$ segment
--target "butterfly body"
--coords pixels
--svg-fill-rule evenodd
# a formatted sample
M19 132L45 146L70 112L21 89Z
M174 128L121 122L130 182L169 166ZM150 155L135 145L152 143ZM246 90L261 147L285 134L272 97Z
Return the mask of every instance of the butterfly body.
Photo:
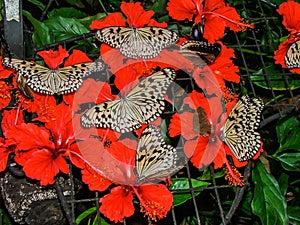
M99 41L107 44L114 48L119 48L121 53L126 56L135 59L139 57L144 59L148 59L156 57L161 51L165 47L169 45L173 44L177 42L179 38L176 33L163 28L155 27L148 27L138 28L134 27L130 28L126 27L108 27L97 31L96 37Z
M104 66L101 62L94 62L84 63L73 65L55 70L45 67L41 65L30 62L24 60L16 59L3 58L3 65L16 70L21 75L26 78L27 85L35 91L44 94L52 95L57 94L65 94L73 92L77 90L81 86L82 82L82 78L88 75L92 72L97 70L101 70Z
M297 42L292 43L287 52L284 59L286 64L287 68L300 68L300 40L296 41Z
M176 149L172 146L166 144L161 134L158 130L156 126L150 124L142 133L137 147L136 156L136 161L135 174L137 175L137 179L136 183L141 183L149 181L159 181L170 176L176 172L184 166L184 164L179 165L179 157Z
M166 68L151 75L145 78L138 84L125 96L121 97L117 100L109 101L96 105L83 114L81 118L81 123L83 127L90 127L92 126L106 128L110 128L118 132L125 133L140 128L142 124L147 124L155 120L163 111L165 106L164 99L164 95L166 94L168 87L175 78L176 72L172 69Z
M221 137L223 141L227 144L233 153L239 161L245 161L251 159L258 151L261 145L261 139L260 135L257 131L261 120L261 113L264 106L263 101L259 98L255 98L251 99L246 95L240 99L229 114L229 115L225 122L222 132Z

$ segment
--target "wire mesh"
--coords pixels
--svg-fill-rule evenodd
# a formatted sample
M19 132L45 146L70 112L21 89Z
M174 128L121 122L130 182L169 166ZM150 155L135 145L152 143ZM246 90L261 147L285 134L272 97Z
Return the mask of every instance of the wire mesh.
M249 21L256 24L255 29L246 31L246 37L240 34L232 33L226 36L225 43L228 42L228 46L235 49L236 58L235 62L240 69L240 75L244 86L252 96L262 96L267 103L263 114L262 129L266 129L267 125L273 122L288 112L298 110L300 99L299 89L294 89L291 81L300 80L300 76L291 73L286 70L282 69L276 74L269 70L269 64L274 62L268 56L269 48L276 49L279 43L261 43L259 38L262 34L272 36L272 31L269 25L271 23L280 23L281 20L275 12L273 17L266 17L265 10L272 10L276 11L277 6L269 2L258 0L256 6L251 6L247 5L247 1L241 1L241 5L239 5ZM202 173L192 168L189 164L183 169L189 180L190 189L188 193L192 197L183 207L173 207L167 218L157 222L154 224L178 224L184 216L190 216L197 222L193 224L203 224L203 218L207 216L207 211L218 211L220 224L229 224L243 197L246 190L251 184L249 180L251 167L250 163L244 170L245 187L233 187L215 178L212 166L210 169L212 185L206 188L194 188L190 179L196 174ZM103 195L103 193L90 193L80 196L74 182L76 176L78 176L78 171L70 165L69 184L71 196L65 197L63 191L58 183L54 184L63 209L69 224L76 224L75 218L78 214L78 210L84 204L95 206L99 210L99 200ZM39 48L31 46L32 52L26 59L33 59L37 52L43 50L56 47L60 45L64 47L70 46L75 42L94 38L94 33L92 32L80 36ZM153 224L137 213L131 218L125 219L123 224ZM285 88L284 90L274 87L274 77L281 82ZM223 196L223 189L231 189L232 196ZM225 205L224 202L230 198L233 200L231 206ZM100 224L100 212L96 209L98 224ZM49 1L47 8L41 18L44 18L47 10L53 1ZM238 92L242 91L240 87L234 86L232 88ZM257 71L257 68L261 68L260 73L254 75L252 71ZM33 33L25 31L25 35L30 35ZM177 190L172 193L174 194L181 192ZM266 84L266 88L261 84Z

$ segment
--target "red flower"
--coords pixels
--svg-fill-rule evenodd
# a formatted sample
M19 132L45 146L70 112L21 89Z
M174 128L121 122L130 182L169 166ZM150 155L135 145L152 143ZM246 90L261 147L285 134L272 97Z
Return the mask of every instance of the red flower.
M62 64L64 59L69 56L69 53L60 45L58 48L58 50L53 50L51 49L47 51L41 51L37 53L37 54L43 58L45 62L48 66L49 68L54 70L58 69L60 64Z
M7 83L1 80L0 81L0 109L2 109L6 107L10 103L11 99L11 92L12 88L7 85Z
M85 167L81 170L82 176L82 181L87 184L88 184L90 190L95 191L105 191L112 183L112 182L102 176L98 173L91 167L87 164L85 164Z
M121 10L127 19L125 21L123 17L122 17L120 13L113 13L104 18L105 19L93 21L90 27L92 30L97 29L99 29L110 26L125 26L127 22L129 27L134 27L138 28L143 27L147 25L150 26L162 27L164 28L168 26L165 22L161 23L157 22L150 18L154 15L154 11L151 10L147 11L143 9L140 2L132 3L122 2L121 6Z
M106 195L102 198L100 200L101 205L100 209L99 209L101 213L112 221L116 223L119 222L123 222L124 217L129 217L133 215L135 209L133 203L132 204L133 199L132 190L131 192L130 187L124 186L119 186L111 189L111 193Z
M300 32L300 16L299 12L300 8L300 4L297 2L293 1L289 0L291 1L284 2L279 6L278 13L283 16L283 24L286 28L291 34L295 34Z
M216 40L220 39L224 34L226 27L236 32L244 29L247 27L253 28L253 26L242 22L242 20L234 8L229 6L222 0L203 1L201 0L171 0L168 4L167 10L169 11L169 15L173 18L179 20L183 20L187 19L190 20L194 20L194 23L204 23L204 30L203 37L212 43Z
M128 217L132 216L134 212L133 197L133 193L135 193L140 202L141 211L150 219L155 221L166 217L167 213L171 208L173 200L173 197L171 193L164 185L160 184L154 185L147 185L135 187L131 186L119 186L112 189L110 194L108 194L101 199L100 200L101 204L100 210L104 215L112 221L117 222L123 222L124 217Z
M171 192L164 185L160 184L155 184L157 185L147 185L141 186L137 188L137 195L140 201L141 212L145 213L146 216L150 219L156 221L161 219L165 217L171 208L172 207L173 197Z

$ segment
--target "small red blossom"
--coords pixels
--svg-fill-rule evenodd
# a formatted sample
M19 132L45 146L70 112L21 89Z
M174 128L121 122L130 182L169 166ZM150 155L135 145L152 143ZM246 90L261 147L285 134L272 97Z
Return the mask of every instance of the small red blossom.
M12 88L7 85L7 83L1 80L0 81L0 109L2 109L6 107L10 103L11 99L11 94Z
M243 30L247 27L253 28L253 26L248 24L244 23L234 8L229 6L222 0L202 1L204 0L171 0L168 4L167 10L169 11L169 15L173 18L179 20L186 20L184 19L192 20L196 23L204 23L204 28L203 37L212 43L217 40L219 40L224 34L226 26L227 27L235 32Z
M41 51L37 53L38 55L42 57L45 62L49 67L49 68L54 70L58 69L61 64L62 64L64 59L69 56L68 50L67 52L61 45L58 48L58 50L53 50L51 49L47 51Z
M124 218L125 217L129 217L133 215L135 208L134 210L133 199L133 195L131 190L130 187L124 186L119 186L111 189L111 193L106 195L102 198L100 200L101 205L99 210L104 216L108 218L112 221L116 223L119 222L123 222Z
M282 23L291 34L295 34L300 32L300 16L299 12L300 8L300 4L297 2L290 0L286 2L284 2L282 3L277 10L279 14L283 16L283 20Z

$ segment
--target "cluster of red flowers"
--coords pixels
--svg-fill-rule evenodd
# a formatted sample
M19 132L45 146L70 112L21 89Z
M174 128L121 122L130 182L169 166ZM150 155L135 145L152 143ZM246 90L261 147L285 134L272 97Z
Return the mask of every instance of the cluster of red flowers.
M30 178L39 180L42 185L54 184L54 178L59 172L68 173L67 157L76 166L82 170L82 180L89 185L90 190L103 191L114 185L110 192L100 200L101 204L100 211L113 222L123 221L124 217L128 217L134 214L133 196L139 198L141 211L152 220L164 218L172 205L172 194L164 184L146 184L137 186L133 185L136 179L134 171L137 140L130 138L122 138L112 130L100 128L82 129L79 123L84 103L100 103L118 98L112 92L108 82L96 81L91 78L86 79L76 93L65 94L61 99L33 92L33 99L28 99L17 89L16 76L10 77L14 71L0 66L1 88L2 129L4 137L0 139L0 171L5 170L9 154L14 154L15 161L22 166L26 175ZM227 178L232 184L243 185L241 175L228 164L226 157L228 153L234 160L235 166L243 166L247 163L240 163L218 136L226 118L222 103L224 98L227 114L238 100L236 96L226 87L225 82L239 83L238 69L231 60L235 57L233 49L228 48L219 41L222 47L222 51L213 63L202 68L195 66L175 49L163 49L159 56L149 60L129 59L122 55L118 49L114 49L105 44L101 44L100 53L102 58L115 78L114 83L116 88L124 95L142 77L149 76L157 67L162 68L168 67L185 70L190 73L197 85L207 93L208 98L201 92L193 91L187 94L182 103L191 109L185 112L178 112L173 115L169 127L170 137L181 135L185 139L184 150L186 155L197 168L201 168L210 164L213 160L215 168L219 168L226 164ZM229 6L222 0L171 0L168 4L169 15L174 19L181 20L186 19L205 24L203 37L212 42L220 39L224 34L226 27L234 31L239 31L251 26L242 22L235 9ZM99 29L110 26L123 26L136 27L153 26L166 28L168 24L156 22L153 18L154 12L144 10L140 3L128 3L122 2L121 9L123 13L113 13L101 20L94 21L91 25L91 29ZM60 46L56 51L51 50L38 52L50 69L56 69L66 60L63 66L92 61L82 52L75 49L71 55ZM143 128L134 132L139 136ZM11 99L11 93L15 93L15 98ZM179 43L184 42L187 38L182 38ZM9 85L5 80L11 77ZM159 119L153 123L161 124Z
M282 23L289 32L290 33L287 39L280 44L278 48L279 49L274 52L274 55L275 63L279 64L284 68L288 68L285 61L285 56L286 56L289 49L292 44L300 40L300 14L299 16L300 5L298 2L292 1L288 1L283 3L279 6L278 13L283 16L283 20ZM300 73L300 69L298 68L290 68L290 71L294 73ZM296 51L299 52L299 49Z

